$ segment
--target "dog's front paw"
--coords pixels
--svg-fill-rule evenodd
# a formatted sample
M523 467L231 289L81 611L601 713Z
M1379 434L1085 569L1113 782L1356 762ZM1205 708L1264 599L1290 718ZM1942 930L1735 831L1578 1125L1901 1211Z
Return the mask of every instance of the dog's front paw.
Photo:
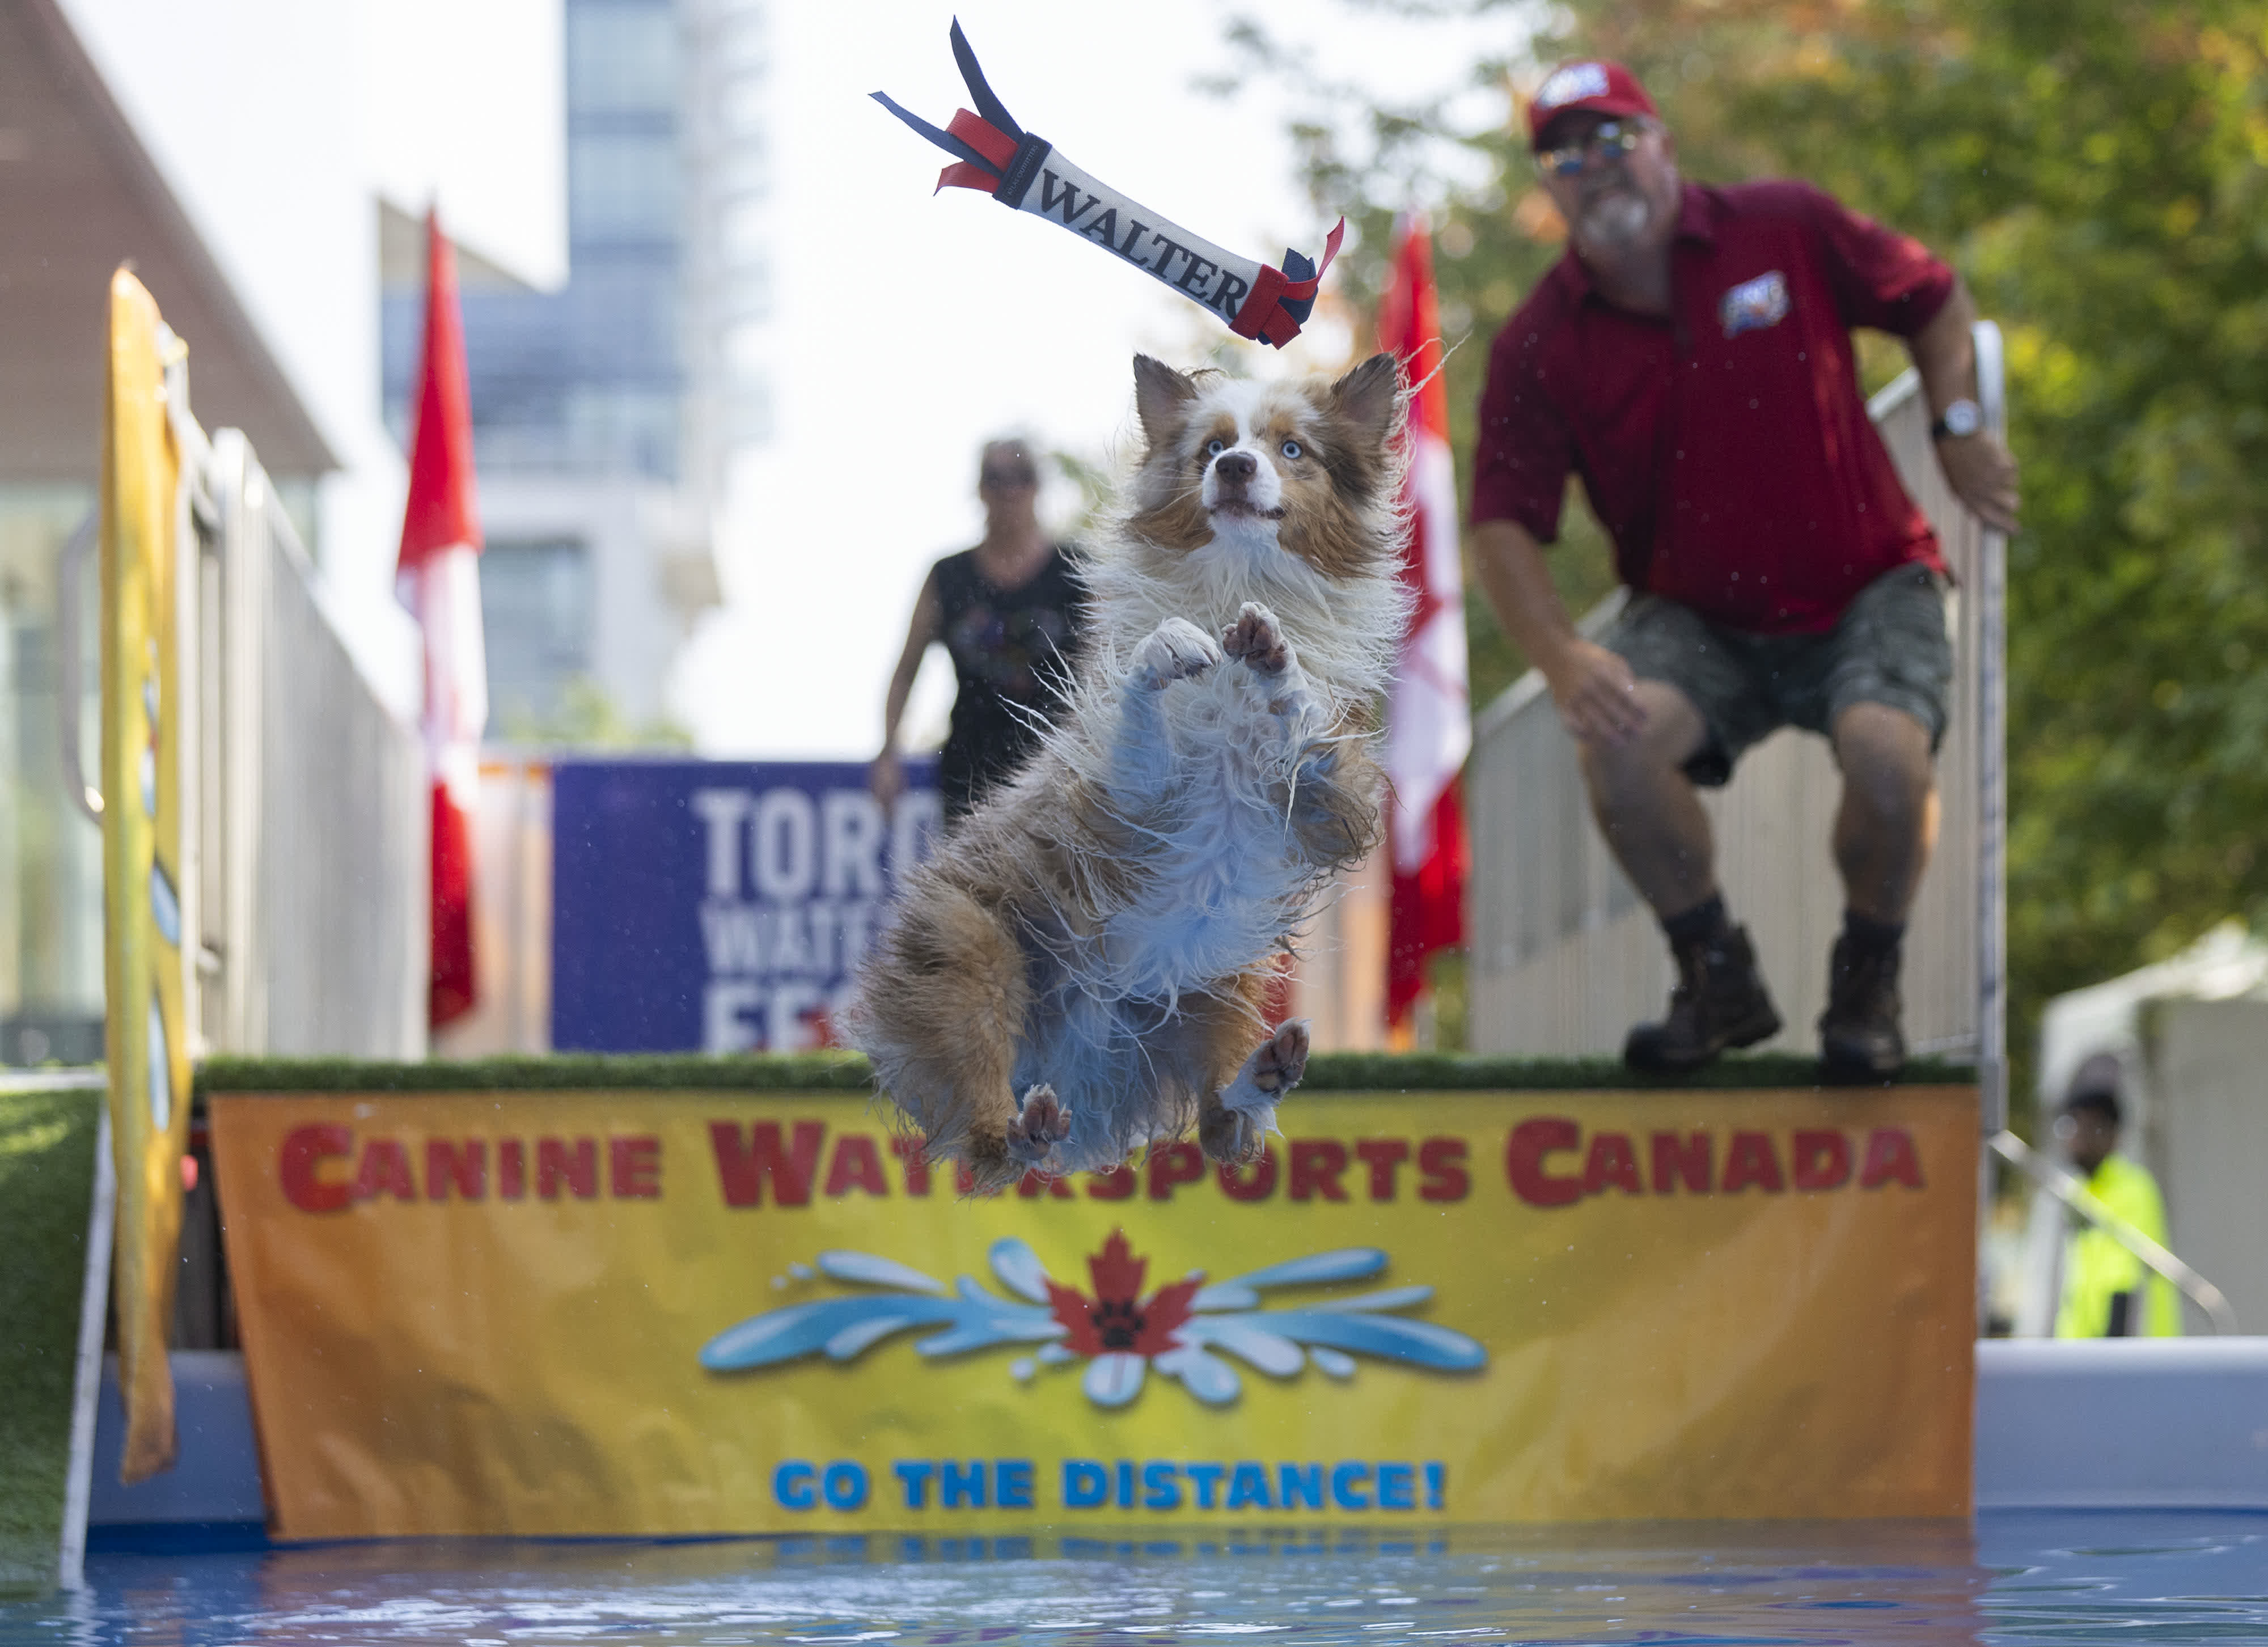
M1178 617L1165 619L1141 643L1133 658L1135 679L1152 690L1161 688L1169 682L1201 674L1222 661L1222 648L1194 624Z
M1248 665L1263 674L1280 674L1292 661L1292 652L1273 614L1266 607L1254 601L1242 604L1238 620L1222 632L1221 647L1227 656L1242 658Z
M1070 1138L1072 1119L1050 1086L1037 1084L1027 1089L1019 1100L1017 1115L1007 1129L1005 1141L1011 1156L1028 1167L1042 1166L1049 1158L1056 1144Z

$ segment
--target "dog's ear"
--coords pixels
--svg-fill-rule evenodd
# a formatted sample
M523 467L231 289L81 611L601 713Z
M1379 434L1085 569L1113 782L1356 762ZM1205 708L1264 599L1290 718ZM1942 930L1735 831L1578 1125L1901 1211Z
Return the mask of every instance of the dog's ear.
M1180 434L1197 391L1192 379L1152 357L1138 353L1133 361L1138 415L1152 451L1170 444Z
M1402 415L1403 374L1395 356L1381 351L1365 360L1332 385L1329 396L1333 415L1372 441L1381 445L1394 430Z

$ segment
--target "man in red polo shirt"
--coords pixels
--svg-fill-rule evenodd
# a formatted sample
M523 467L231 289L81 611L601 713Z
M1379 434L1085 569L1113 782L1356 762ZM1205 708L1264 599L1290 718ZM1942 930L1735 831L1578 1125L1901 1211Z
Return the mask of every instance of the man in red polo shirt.
M1543 673L1578 746L1595 816L1617 859L1662 922L1679 969L1667 1019L1631 1030L1624 1058L1639 1070L1683 1071L1779 1028L1745 930L1731 923L1714 879L1712 839L1694 786L1723 784L1742 750L1788 723L1830 738L1845 781L1832 842L1847 898L1820 1036L1830 1078L1883 1079L1904 1063L1897 980L1903 924L1935 833L1933 754L1944 728L1951 659L1943 613L1944 564L1929 523L1906 496L1865 411L1848 329L1868 325L1906 339L1933 415L1938 456L1953 491L1992 527L2014 528L2015 465L1979 415L1970 335L1975 307L1952 270L1920 246L1793 180L1716 188L1682 181L1654 104L1619 63L1565 64L1545 81L1528 114L1543 186L1569 226L1569 249L1494 340L1482 408L1472 508L1480 578L1501 622ZM1580 473L1632 598L1599 643L1579 636L1553 588L1540 546L1555 540L1568 473Z

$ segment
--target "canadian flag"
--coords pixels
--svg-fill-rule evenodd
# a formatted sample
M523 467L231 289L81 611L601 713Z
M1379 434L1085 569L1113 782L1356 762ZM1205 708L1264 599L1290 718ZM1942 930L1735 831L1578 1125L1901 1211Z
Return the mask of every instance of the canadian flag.
M477 516L468 384L453 248L430 210L427 217L428 286L420 367L414 393L409 489L397 567L396 593L422 629L424 645L424 698L422 721L431 787L430 1026L438 1028L471 1010L475 998L472 921L472 820L476 807L479 742L489 712L477 556L482 541Z
M1379 305L1379 343L1403 361L1415 389L1409 423L1411 449L1406 494L1411 505L1411 526L1400 571L1416 599L1388 705L1385 762L1392 795L1387 830L1393 870L1388 942L1388 1018L1390 1026L1403 1026L1425 986L1426 959L1463 941L1462 902L1469 858L1458 782L1471 741L1457 506L1429 230L1423 217L1403 217L1396 224L1391 276Z

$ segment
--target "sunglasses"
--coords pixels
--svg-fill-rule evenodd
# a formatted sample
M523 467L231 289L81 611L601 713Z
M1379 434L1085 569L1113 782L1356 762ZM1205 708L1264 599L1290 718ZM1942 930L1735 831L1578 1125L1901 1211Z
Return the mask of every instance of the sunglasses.
M980 486L1005 489L1010 489L1031 487L1036 485L1036 474L1029 469L1003 470L986 468L980 471Z
M1580 140L1537 151L1535 160L1539 170L1550 176L1567 178L1580 173L1594 157L1602 160L1624 160L1638 147L1647 129L1642 125L1612 121L1601 123Z

